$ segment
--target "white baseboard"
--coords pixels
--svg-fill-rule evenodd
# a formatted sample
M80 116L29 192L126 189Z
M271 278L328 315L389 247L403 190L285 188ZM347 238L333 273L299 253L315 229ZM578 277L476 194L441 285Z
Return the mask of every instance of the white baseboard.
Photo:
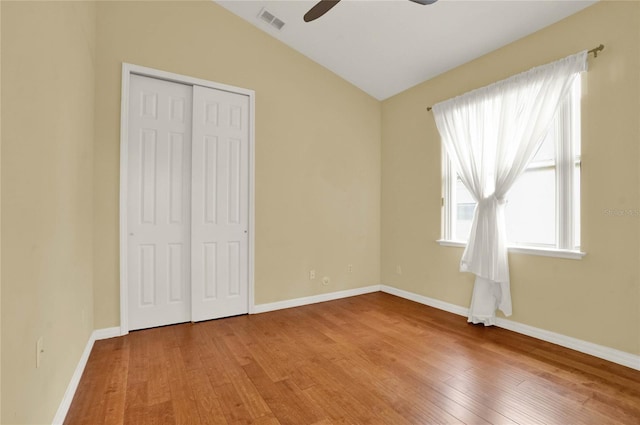
M496 326L552 343L580 352L631 368L640 370L640 356L575 338L534 327L502 318L496 318Z
M96 341L121 336L121 331L120 327L113 327L109 328L98 329L93 332L92 336L95 342Z
M95 341L114 337L120 335L120 326L111 328L99 329L92 332L87 343L76 368L68 385L62 400L54 417L53 421L53 425L62 425L65 419L80 381Z
M269 303L255 305L252 310L252 313L261 313L283 309L302 306L311 304L324 302L344 298L380 291L380 285L374 285L370 286L346 290L328 293L305 297Z
M380 291L403 298L425 305L462 316L468 316L468 308L466 308L428 297L386 285L381 285Z
M496 318L496 326L525 335L561 346L615 363L638 370L640 370L640 356L557 333L538 328L503 318ZM463 316L468 316L468 308L463 307L396 288L385 285L380 285L381 291L449 312Z

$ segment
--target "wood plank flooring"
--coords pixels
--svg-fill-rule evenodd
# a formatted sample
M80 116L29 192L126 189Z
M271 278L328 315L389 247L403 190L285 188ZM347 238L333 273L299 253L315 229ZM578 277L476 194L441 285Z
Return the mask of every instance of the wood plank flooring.
M64 424L227 424L298 425L365 424L640 424L640 372L505 330L467 324L463 318L380 292L345 299L268 313L138 331L123 337L96 342Z

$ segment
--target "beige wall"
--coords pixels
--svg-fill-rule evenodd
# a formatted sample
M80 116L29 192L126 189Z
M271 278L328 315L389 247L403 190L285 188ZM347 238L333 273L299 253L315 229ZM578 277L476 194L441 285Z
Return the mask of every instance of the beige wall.
M95 327L119 326L118 190L121 63L126 62L256 90L256 248L255 277L256 303L266 303L379 283L380 206L380 103L330 72L211 2L201 2L101 3L98 8L98 62L96 78L96 125L94 187L94 253ZM308 273L313 267L319 278L310 283ZM331 284L325 287L319 282L324 275L331 277ZM347 264L354 264L354 273L347 274Z
M2 289L1 268L2 259L1 250L1 242L0 244L0 422L2 417L2 412L1 408L2 404L1 389L2 375L1 370L2 372L2 344L1 346L2 336L1 330L2 328L2 311L1 307L2 303L1 296ZM1 126L2 118L2 112L1 101L0 102L0 224L1 222L1 177L1 162L2 140L2 130ZM2 23L2 7L0 7L0 47L2 44ZM1 99L2 93L1 87L2 75L1 68L2 70L2 56L0 53L0 99ZM0 226L0 242L2 237L1 226Z
M2 424L38 424L51 422L93 328L92 245L92 177L95 28L95 6L84 2L18 3L2 1L2 148L1 177L2 321ZM44 352L40 369L35 368L36 339L44 337Z
M510 255L514 320L526 324L636 354L640 354L640 195L639 152L640 128L640 2L602 2L541 31L415 87L383 102L382 263L382 282L413 292L465 307L469 305L473 275L457 272L462 249L439 246L435 241L440 237L440 142L432 115L425 110L427 106L530 68L603 43L607 47L598 58L589 60L590 69L584 78L582 132L582 245L588 256L580 261L516 254ZM619 217L604 214L607 209L632 210L632 214ZM395 273L396 265L402 265L402 276Z

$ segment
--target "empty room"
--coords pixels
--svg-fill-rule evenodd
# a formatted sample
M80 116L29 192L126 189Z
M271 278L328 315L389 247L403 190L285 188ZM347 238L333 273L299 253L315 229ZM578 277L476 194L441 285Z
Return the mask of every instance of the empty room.
M640 424L640 1L592 0L326 0L22 1L0 0L0 424L284 424Z

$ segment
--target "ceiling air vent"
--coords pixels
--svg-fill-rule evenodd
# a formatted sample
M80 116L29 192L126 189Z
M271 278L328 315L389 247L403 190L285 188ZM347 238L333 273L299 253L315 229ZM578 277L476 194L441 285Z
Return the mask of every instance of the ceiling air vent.
M261 20L267 23L272 26L278 30L280 30L284 27L285 23L281 20L265 9L263 8L260 12L258 16Z

